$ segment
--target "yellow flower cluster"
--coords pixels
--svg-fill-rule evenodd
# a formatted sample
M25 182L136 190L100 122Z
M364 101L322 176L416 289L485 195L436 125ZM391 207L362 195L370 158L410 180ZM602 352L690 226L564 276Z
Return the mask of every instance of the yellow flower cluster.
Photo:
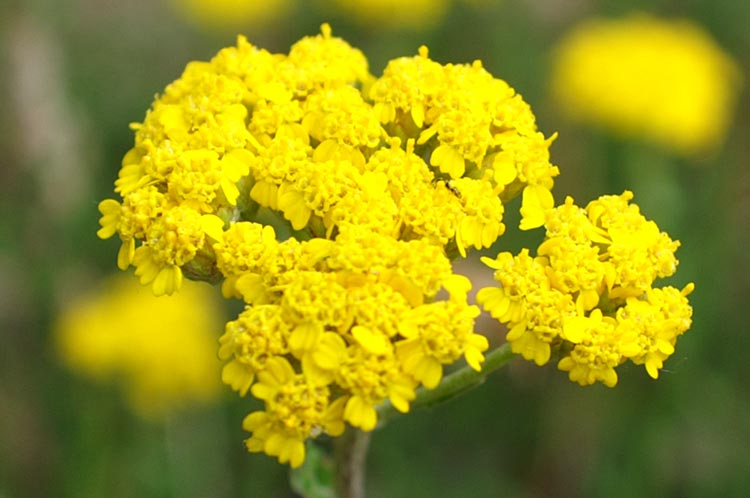
M553 91L562 108L573 118L608 128L620 134L647 139L683 154L692 154L716 148L725 138L739 90L740 76L736 64L703 29L691 22L663 20L642 13L617 20L592 19L575 28L560 42L556 55L552 78Z
M442 248L423 240L401 241L353 224L343 227L335 240L317 238L302 242L292 239L277 243L272 227L241 221L233 224L214 246L219 267L228 277L224 284L225 293L238 293L247 303L245 310L226 326L218 356L227 362L221 378L243 396L248 392L265 401L265 410L249 414L243 425L252 435L247 444L250 451L264 451L295 467L304 460L304 441L321 433L340 435L346 422L367 432L375 428L377 417L375 407L387 398L400 411L406 412L419 384L432 389L441 381L443 367L462 357L478 371L488 346L486 338L473 332L474 319L480 310L466 303L469 280L454 274ZM447 300L434 300L439 289L447 289L449 296Z
M96 296L72 303L62 311L55 326L56 348L62 362L72 370L95 380L121 382L130 405L136 413L148 418L158 418L186 404L211 401L218 397L221 386L218 377L221 367L215 356L215 330L223 322L216 297L205 284L187 284L179 294L168 298L157 298L131 278L117 277L105 281L102 290Z
M437 387L445 366L462 359L479 371L488 340L472 330L479 308L466 303L470 282L453 272L446 252L466 254L468 247L487 248L504 232L504 202L522 193L523 229L542 225L544 210L553 206L551 190L558 169L549 163L549 140L538 132L529 106L504 82L494 78L477 62L470 65L442 65L429 59L426 47L417 56L393 60L378 80L369 74L366 58L323 26L321 35L302 39L285 55L268 53L240 37L237 46L224 49L208 63L194 62L155 101L142 124L135 124L135 147L125 155L115 190L123 198L102 200L100 238L118 235L122 242L117 263L122 270L134 264L136 275L158 295L179 291L183 275L221 281L224 296L242 298L248 306L236 319L228 323L220 342L224 382L243 395L249 392L265 402L265 410L247 416L248 449L268 453L296 467L304 460L304 441L321 433L340 435L345 423L369 431L377 425L376 406L386 400L406 412L418 386ZM273 226L257 222L274 216L294 237L280 241Z
M633 194L627 191L619 196L602 196L584 208L577 207L569 196L561 206L546 212L546 237L533 258L525 249L515 256L508 252L500 253L496 259L483 258L483 262L495 270L494 276L501 286L481 289L476 298L491 315L509 327L507 338L514 352L539 365L549 362L553 348L561 354L557 367L568 372L571 380L585 386L600 381L612 388L617 382L616 367L628 360L645 367L651 378L657 378L664 361L673 353L677 337L690 328L692 311L686 297L695 287L691 283L680 291L672 287L652 288L654 280L674 275L678 263L674 255L679 244L659 229L655 223L644 218L635 204L629 204Z
M650 288L654 279L674 273L676 243L642 218L628 195L601 198L582 211L569 201L556 209L551 191L558 168L548 160L551 141L538 131L530 108L508 84L490 75L480 63L443 65L431 60L424 46L416 56L393 59L378 79L370 74L365 56L322 26L321 35L303 38L285 54L272 54L239 37L237 46L223 49L209 62L194 62L156 99L143 122L135 125L135 146L125 155L115 189L121 198L101 201L100 238L120 237L119 268L135 267L135 274L158 295L179 291L184 276L221 283L224 297L243 299L246 308L226 325L218 354L225 363L221 380L243 396L249 392L264 403L264 408L245 417L249 451L262 451L297 468L305 459L305 441L321 434L340 435L346 424L369 432L378 424L377 406L387 401L400 412L407 412L418 388L434 389L441 382L444 367L461 360L479 372L489 342L473 328L480 309L466 302L471 283L453 271L448 257L491 246L505 231L503 218L506 202L520 195L521 230L546 226L548 237L536 256L501 254L490 263L503 287L481 291L480 299L495 316L511 326L512 349L541 364L548 361L552 347L565 342L568 356L559 364L579 383L616 382L613 368L625 358L644 364L654 377L672 348L675 336L689 326L689 308L682 292Z

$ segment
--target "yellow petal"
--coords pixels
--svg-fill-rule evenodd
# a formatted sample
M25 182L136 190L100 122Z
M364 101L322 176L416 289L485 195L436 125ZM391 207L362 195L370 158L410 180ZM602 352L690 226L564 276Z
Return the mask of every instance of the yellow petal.
M439 167L440 171L449 175L454 179L460 178L465 173L465 160L463 156L451 146L443 143L434 150L430 158L430 163L434 166Z
M234 390L238 392L241 396L245 396L254 379L254 372L246 365L236 360L232 360L223 367L221 377L223 383L230 386Z
M264 181L258 181L252 186L250 193L250 197L261 206L268 207L274 210L278 209L278 185Z
M415 103L411 109L411 116L413 120L417 127L422 128L424 124L425 112L424 105L420 103Z
M312 322L305 322L296 326L289 339L289 346L294 355L300 358L303 353L312 350L315 346L323 331L322 326L319 324Z
M343 339L339 334L325 332L321 338L318 346L313 353L313 359L316 365L321 368L327 370L332 370L338 367L346 353L346 344Z
M416 374L418 378L427 389L434 389L439 384L442 377L442 366L435 358L423 357L418 365Z
M663 366L663 362L659 358L652 354L650 354L645 363L646 370L650 377L654 379L658 379L659 375L659 369Z
M204 232L210 237L216 241L223 241L224 225L224 221L216 215L209 214L201 215L201 225Z
M546 211L554 206L554 199L550 191L541 185L529 185L524 188L522 196L522 205L520 210L522 217L519 227L523 230L533 229L542 226L545 221L545 215Z
M349 422L352 426L357 427L365 431L370 431L374 429L377 423L377 414L375 408L358 396L352 396L347 402L344 411L344 419Z
M292 226L295 230L301 230L306 226L311 216L312 211L307 205L304 195L291 187L285 188L279 188L278 199L278 207L283 213L285 218L291 222Z
M135 250L135 240L132 238L128 238L127 240L123 240L122 244L118 252L117 265L119 269L123 270L127 270L132 263L134 258Z
M563 325L562 336L565 339L575 344L582 342L588 335L588 332L591 326L590 318L582 316L577 316L575 317L571 317L565 320Z
M257 274L250 273L242 276L237 279L233 289L240 293L245 302L252 304L257 303L265 293L265 285L262 277Z
M458 274L453 274L442 282L443 287L447 290L452 298L460 300L465 300L468 293L472 287L472 283L466 276Z
M499 185L505 186L513 182L517 176L517 169L514 161L509 152L500 152L495 157L493 161L494 180Z
M303 463L305 459L305 447L301 440L295 440L290 443L288 447L289 449L288 453L290 466L293 468L299 468Z
M254 431L268 422L269 417L267 413L263 411L257 411L249 414L243 419L242 426L243 430L250 432Z
M159 271L154 280L152 286L153 291L156 296L170 295L179 290L181 286L183 276L182 271L177 265L170 265L163 268Z
M363 349L372 354L378 355L385 354L389 349L389 342L385 336L372 330L370 328L362 326L354 326L351 331L353 336L362 347Z

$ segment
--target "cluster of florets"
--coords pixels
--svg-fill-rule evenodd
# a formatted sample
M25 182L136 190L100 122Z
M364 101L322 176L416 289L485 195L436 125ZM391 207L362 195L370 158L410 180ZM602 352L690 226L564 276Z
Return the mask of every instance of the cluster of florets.
M221 379L242 395L250 391L254 396L265 401L265 410L249 414L243 425L253 433L247 444L251 450L262 450L296 466L303 461L305 439L321 433L340 435L346 422L367 432L375 428L377 421L376 407L387 398L396 409L406 412L419 384L432 389L440 382L444 366L463 358L478 371L488 344L484 336L474 333L474 320L480 309L467 303L468 279L452 273L450 262L441 248L422 239L403 241L354 225L342 227L335 240L316 238L300 242L293 238L277 243L272 227L241 221L233 224L214 245L219 268L230 277L224 282L224 293L240 295L247 304L243 312L227 325L221 341L220 358L226 362ZM441 288L448 292L445 300L434 299Z
M619 196L603 196L580 209L569 196L563 205L547 211L545 224L546 237L533 258L526 249L515 256L508 252L500 253L496 259L483 258L484 263L495 270L495 278L501 286L480 289L477 300L497 319L509 327L507 338L513 351L541 366L549 362L553 349L560 352L559 369L569 372L570 379L584 386L600 381L611 387L617 383L616 367L628 360L644 366L651 377L656 379L665 359L673 353L677 337L690 328L692 310L686 298L693 288L692 283L681 290L671 287L653 288L654 280L674 275L678 263L674 255L679 244L642 216L637 205L629 203L633 193L626 192Z
M480 370L488 343L473 327L479 308L466 302L471 282L452 271L449 257L490 246L504 233L504 205L519 194L522 230L547 225L554 203L551 191L558 169L549 162L550 142L537 129L530 107L504 82L491 76L478 61L469 65L442 65L429 59L426 47L415 56L391 60L380 79L371 76L363 54L332 35L325 24L321 35L301 39L287 55L271 54L239 38L237 46L225 49L207 63L195 62L155 101L142 124L135 125L135 147L125 155L115 190L122 198L102 200L100 237L120 236L119 268L134 266L136 275L158 295L178 291L184 276L221 283L224 296L244 299L245 310L226 326L220 349L224 381L243 396L248 392L265 403L265 409L248 415L243 426L252 433L246 444L251 451L262 451L296 467L304 460L304 441L323 433L339 435L347 424L368 431L377 426L377 406L387 400L399 411L407 411L419 385L430 390L440 383L444 367L463 358L472 369ZM592 283L581 298L583 310L590 310L597 287Z
M209 63L195 62L155 101L143 124L132 125L136 132L135 147L125 155L115 190L123 200L108 199L99 204L103 216L100 238L118 234L123 243L117 262L123 270L133 264L143 284L152 283L156 295L177 291L184 272L202 273L214 258L207 230L226 230L236 221L254 219L260 207L283 215L295 231L334 240L341 226L354 225L400 240L424 239L443 247L450 245L465 256L467 247L488 248L504 231L502 203L523 191L523 228L541 226L545 209L554 206L550 191L559 169L549 163L549 141L538 132L529 106L504 82L494 78L478 64L444 66L429 59L424 47L418 56L393 60L377 81L369 73L365 57L325 28L321 36L305 38L293 46L288 56L270 54L239 38L238 46L224 49Z

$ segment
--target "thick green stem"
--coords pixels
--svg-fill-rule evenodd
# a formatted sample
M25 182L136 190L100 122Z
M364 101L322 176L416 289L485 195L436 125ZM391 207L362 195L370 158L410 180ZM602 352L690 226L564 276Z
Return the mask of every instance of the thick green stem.
M442 403L452 399L482 384L489 374L503 366L514 357L509 345L505 344L492 351L486 355L482 370L478 372L466 366L444 377L440 383L435 389L429 390L422 387L417 390L416 397L411 404L411 408L428 407ZM379 426L383 425L389 420L400 414L387 399L378 409Z

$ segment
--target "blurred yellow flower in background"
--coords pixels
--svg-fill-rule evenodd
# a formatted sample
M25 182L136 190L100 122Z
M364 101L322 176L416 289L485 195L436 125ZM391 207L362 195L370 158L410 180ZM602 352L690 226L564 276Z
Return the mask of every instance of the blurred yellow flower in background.
M248 26L257 26L283 16L293 7L293 0L264 0L260 1L248 0L169 0L175 11L184 18L200 27L209 29L234 28Z
M399 0L333 0L332 3L341 9L342 13L350 13L359 23L381 26L412 28L421 28L436 25L445 15L449 6L448 0L415 0L408 2L403 2Z
M129 403L136 413L147 418L159 417L180 406L196 402L209 402L216 398L221 389L220 364L215 354L217 337L216 332L222 330L223 322L216 297L209 285L197 283L185 282L180 293L173 296L156 298L148 287L141 286L131 275L122 275L105 281L101 292L73 303L61 313L55 326L56 350L62 362L70 369L84 376L100 381L120 381Z
M662 145L678 153L688 155L714 150L722 144L731 120L740 82L739 71L735 63L702 28L688 20L663 20L644 14L634 14L619 20L591 19L574 28L560 43L555 54L552 81L552 90L561 108L573 119L604 127L620 135L642 138Z

